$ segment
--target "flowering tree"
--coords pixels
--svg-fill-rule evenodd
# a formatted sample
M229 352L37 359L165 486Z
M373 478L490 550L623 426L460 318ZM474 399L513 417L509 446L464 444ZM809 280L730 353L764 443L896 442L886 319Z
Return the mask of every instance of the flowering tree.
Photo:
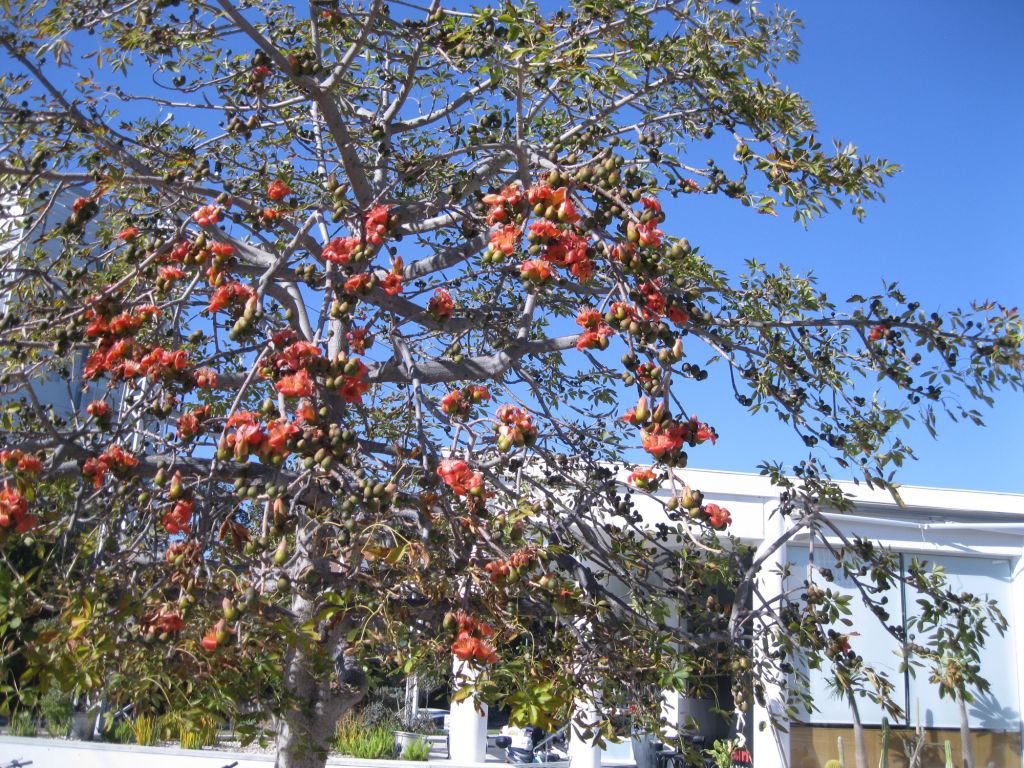
M683 689L728 672L737 713L791 674L794 655L856 654L828 631L836 597L817 586L796 602L754 589L762 562L789 536L828 528L817 507L845 504L817 459L826 455L882 486L910 451L898 429L918 415L931 427L938 412L977 420L971 404L999 386L1020 386L1020 319L994 303L942 316L924 313L897 290L835 306L808 278L755 265L739 280L716 270L665 216L669 198L719 194L764 215L788 208L803 223L845 203L859 216L897 167L842 146L821 146L807 105L772 74L797 52L792 15L701 2L588 0L547 16L531 2L464 12L400 2L283 4L188 0L50 3L13 0L0 30L12 73L2 77L0 174L8 217L2 348L6 403L0 521L5 661L27 671L5 693L24 696L26 681L130 693L138 707L189 704L226 712L253 707L277 717L280 766L322 765L334 722L365 695L367 668L413 669L423 657L449 652L485 671L474 683L481 697L510 707L517 722L565 723L578 692L591 694L601 714L579 727L606 732L628 702L642 724L656 726L660 688ZM686 485L687 451L717 439L715 429L686 410L703 382L730 387L742 405L779 414L812 451L788 481L780 464L765 467L780 486L786 534L756 554L729 537L730 513ZM891 562L857 541L839 552L871 601L878 584L894 577ZM661 519L642 521L632 499L657 492ZM694 147L704 141L716 159L691 167ZM620 475L613 468L644 454L648 465Z

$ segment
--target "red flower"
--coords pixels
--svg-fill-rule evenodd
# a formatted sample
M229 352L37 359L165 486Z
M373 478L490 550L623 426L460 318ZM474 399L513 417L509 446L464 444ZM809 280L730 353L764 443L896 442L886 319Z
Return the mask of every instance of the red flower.
M517 226L509 225L500 228L491 233L490 244L493 250L503 253L507 256L512 254L516 249L522 234L521 228Z
M296 409L296 419L299 419L309 424L314 424L317 420L317 415L312 403L308 400L302 399Z
M182 278L186 273L179 267L175 265L164 265L159 268L158 272L160 280L168 283L172 283Z
M221 619L205 634L200 643L206 651L213 652L222 644L227 642L232 631L228 628L225 620Z
M87 413L99 422L103 423L109 421L111 410L109 405L103 400L94 400L86 408Z
M714 445L718 436L714 428L701 421L694 415L689 420L686 425L689 432L689 439L692 444L700 444L709 441Z
M427 311L438 323L450 319L454 308L454 302L449 292L440 288L436 288L433 297L428 301Z
M639 286L639 290L643 296L643 309L645 317L652 319L660 317L664 312L667 304L667 300L661 289L660 283L656 280L652 280L644 283Z
M96 489L101 488L107 471L112 471L116 474L122 474L124 470L137 466L139 462L137 458L126 452L119 446L113 445L97 457L91 457L84 462L82 468L83 475L91 479Z
M567 195L556 211L560 221L572 224L582 219Z
M472 471L465 461L453 459L445 459L440 462L437 473L444 483L448 485L457 496L471 495L479 495L482 491L483 479L481 473Z
M600 349L605 349L608 345L607 339L613 332L609 326L605 325L596 331L586 331L580 335L575 346L578 351L595 348Z
M550 267L546 262L538 260L526 260L520 266L520 275L523 280L527 280L539 283L548 280L551 276L552 272Z
M498 427L498 450L507 451L513 446L530 446L535 442L537 435L537 430L529 413L511 404L504 404L496 410L496 419L501 423Z
M336 238L330 241L323 249L321 255L326 261L344 265L349 263L352 253L359 245L359 239L354 237L348 237L344 238Z
M183 499L176 502L173 508L163 516L161 521L168 533L173 535L180 533L188 534L190 531L190 523L194 508L194 501L187 499Z
M373 280L372 276L368 273L361 273L352 276L347 279L344 285L344 290L349 293L358 294L363 294L370 290Z
M216 242L209 246L209 249L212 254L223 257L231 256L234 252L234 246L229 243L221 242Z
M295 341L273 357L273 364L280 371L294 372L310 365L311 361L321 356L321 350L316 344L304 341ZM279 332L274 338L282 337ZM278 347L278 342L273 343Z
M386 205L378 205L368 213L365 221L366 237L371 244L378 246L382 244L387 233L389 217L390 206Z
M646 396L641 396L636 406L628 410L622 418L623 422L638 426L644 424L650 416L650 410Z
M307 371L303 368L294 374L289 376L285 376L276 383L275 387L277 391L287 397L307 397L313 394L315 388L313 380L311 380Z
M460 632L456 640L452 643L451 650L456 657L465 661L475 660L485 663L496 663L498 658L495 650L487 641L465 632Z
M190 440L200 433L202 420L206 418L210 409L210 405L203 405L195 408L183 414L177 421L177 435L180 440Z
M193 220L200 226L206 228L214 225L218 223L222 216L222 210L216 205L211 204L202 206L193 213Z
M232 281L218 287L211 296L207 309L211 313L217 312L231 304L245 303L256 296L255 290L236 281Z
M627 479L627 482L641 489L645 490L656 486L657 477L654 472L649 469L637 469L632 472Z
M453 390L444 396L441 401L441 410L450 416L461 418L468 415L471 405L465 401L461 390Z
M151 627L154 632L161 633L170 633L180 631L185 627L185 623L180 614L175 611L162 608L159 612L146 619L146 623Z
M667 453L680 447L681 442L675 439L669 435L661 432L647 432L642 435L642 443L644 449L656 458L661 458Z
M498 194L489 194L482 197L482 202L489 207L487 222L490 225L507 220L516 211L523 199L523 188L516 183L507 186Z
M365 354L366 349L372 345L374 338L372 334L368 334L367 328L351 328L346 334L350 349L357 354Z
M280 180L275 180L268 185L267 192L268 197L273 201L277 202L282 200L292 193L292 191L286 183Z
M193 377L197 386L201 388L211 388L216 387L217 381L217 372L210 368L201 368L194 371Z
M657 214L662 213L662 206L655 198L643 197L640 202L644 205L645 209L652 211Z
M636 230L639 237L639 242L641 245L656 248L660 245L663 232L659 230L654 222L636 224Z
M129 371L127 366L124 371L126 378L141 374L147 374L152 381L161 378L174 378L189 365L187 354L186 350L166 351L159 347L155 347L151 352L138 361L138 365L136 370Z
M0 529L14 528L17 533L23 533L35 527L38 522L37 518L28 514L28 501L25 496L15 489L10 489L5 481L4 487L0 492Z
M344 400L349 403L353 403L360 402L362 396L369 388L369 383L364 380L368 370L362 360L356 360L358 371L352 375L345 376L344 380L339 392Z
M684 326L689 322L690 318L688 313L682 308L674 305L668 307L666 311L666 315L676 326Z
M15 471L30 474L37 474L42 471L42 463L40 459L33 454L25 453L19 449L0 451L0 465L10 471Z
M528 230L528 239L532 242L543 242L560 238L563 233L554 223L546 219L541 219L530 224Z
M718 530L722 530L728 526L731 522L731 517L728 510L715 504L706 504L702 509L703 513L707 516L709 522L712 527Z
M226 424L227 429L235 428L235 432L226 436L226 445L234 449L234 456L240 461L244 461L252 449L260 445L266 437L258 420L258 415L252 412L238 411L229 418Z
M287 444L290 439L301 432L298 427L284 419L278 419L271 422L267 425L267 437L266 444L269 449L280 455L285 455L287 452Z
M402 275L393 272L388 274L380 284L380 286L386 294L393 296L403 291L402 280L403 279Z
M135 239L138 235L140 231L136 226L129 226L118 233L117 238L125 242L129 242Z

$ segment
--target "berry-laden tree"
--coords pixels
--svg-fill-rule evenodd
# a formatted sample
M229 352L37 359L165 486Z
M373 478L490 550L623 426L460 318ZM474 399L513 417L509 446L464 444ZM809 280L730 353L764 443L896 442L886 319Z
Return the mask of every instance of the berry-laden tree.
M736 717L792 677L795 662L860 668L855 648L831 627L844 608L825 577L792 596L763 594L755 586L773 547L798 533L834 534L819 508L845 506L821 457L885 486L909 451L900 430L914 417L931 427L938 412L978 420L971 404L1020 381L1020 318L994 303L940 316L903 297L898 289L836 306L806 277L752 263L744 277L721 273L665 217L697 196L719 195L762 215L788 211L805 223L845 203L859 216L897 167L840 144L822 146L807 104L773 75L797 54L797 20L788 12L692 0L578 0L552 13L529 1L464 11L407 2L238 3L234 0L10 0L0 27L6 62L0 107L0 179L5 197L3 356L5 476L0 502L3 656L9 702L52 684L94 691L156 709L170 706L274 716L280 766L322 766L334 722L363 697L370 675L413 669L425 658L452 653L478 670L472 683L481 699L509 707L516 722L565 723L580 696L598 711L576 726L608 735L628 708L639 727L656 728L661 688L693 692L729 674ZM729 535L730 513L686 485L687 450L716 439L715 429L688 412L705 383L730 388L744 407L776 413L804 438L811 455L793 468L764 465L779 486L785 534L756 552ZM885 626L881 588L901 576L894 559L863 541L848 541L834 553ZM637 512L637 493L653 496L657 515ZM866 694L891 702L883 676ZM619 473L626 460L652 465Z

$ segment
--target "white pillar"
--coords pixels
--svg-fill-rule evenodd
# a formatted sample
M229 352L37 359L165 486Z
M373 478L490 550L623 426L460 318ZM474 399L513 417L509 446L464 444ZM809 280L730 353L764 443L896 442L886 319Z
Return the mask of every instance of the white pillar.
M1021 648L1024 641L1024 554L1021 554L1014 565L1011 578L1011 605L1009 610L1004 609L1004 613L1008 615L1009 631L1016 647ZM1019 654L1016 663L1016 669L1018 700L1018 712L1020 716L1024 716L1024 659Z
M681 695L676 691L665 689L662 693L662 704L661 708L662 716L666 723L667 736L672 737L677 736L682 726L681 709L680 705Z
M481 763L486 760L487 732L487 705L477 702L475 696L470 695L459 701L452 701L450 709L449 724L449 759L460 764ZM468 662L455 658L453 664L456 689L475 680L480 671Z
M570 768L600 768L602 752L593 739L586 739L577 731L581 728L577 724L577 720L584 726L594 723L597 719L596 709L591 700L581 697L576 699L573 716L573 721L570 725L570 733L568 749Z
M750 712L753 722L753 760L757 768L788 768L790 761L790 744L789 733L780 731L771 726L771 715L783 723L781 716L784 711L784 693L778 685L765 685L765 708L753 701ZM761 567L757 587L766 600L781 595L786 586L780 572L787 560L787 547L783 545L768 557ZM755 557L772 545L786 531L787 519L765 504L764 539ZM760 606L754 605L755 610Z
M684 727L682 694L677 691L666 689L662 691L662 702L661 709L662 717L666 724L667 737L676 737ZM666 617L666 624L674 629L685 628L685 621L680 615L678 602L672 602L669 606L669 611ZM680 648L679 643L673 643L671 647L678 652Z

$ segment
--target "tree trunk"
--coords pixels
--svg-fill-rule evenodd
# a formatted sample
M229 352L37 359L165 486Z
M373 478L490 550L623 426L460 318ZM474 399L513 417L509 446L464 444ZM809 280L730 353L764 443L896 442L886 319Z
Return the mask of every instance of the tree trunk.
M290 649L285 665L283 685L287 698L284 711L279 719L275 768L321 768L325 766L331 741L339 719L362 699L367 689L367 679L363 670L345 656L343 638L348 626L341 621L319 643L301 635L297 646ZM315 526L300 527L296 534L296 552L288 568L293 583L315 563L311 553L317 552ZM298 627L314 620L318 608L317 603L297 589L292 598L291 609Z
M974 758L967 710L965 700L962 695L958 694L956 698L958 703L960 718L960 730L962 746L962 754L963 768L974 768Z
M868 768L866 746L864 733L855 696L853 692L849 692L848 699L851 710L853 725L853 732L855 748L855 768Z
M320 674L314 674L314 663L303 649L295 649L287 663L284 684L290 704L279 720L275 768L323 768L338 721L362 699L366 692L367 680L364 672L341 656L337 658L333 675Z

